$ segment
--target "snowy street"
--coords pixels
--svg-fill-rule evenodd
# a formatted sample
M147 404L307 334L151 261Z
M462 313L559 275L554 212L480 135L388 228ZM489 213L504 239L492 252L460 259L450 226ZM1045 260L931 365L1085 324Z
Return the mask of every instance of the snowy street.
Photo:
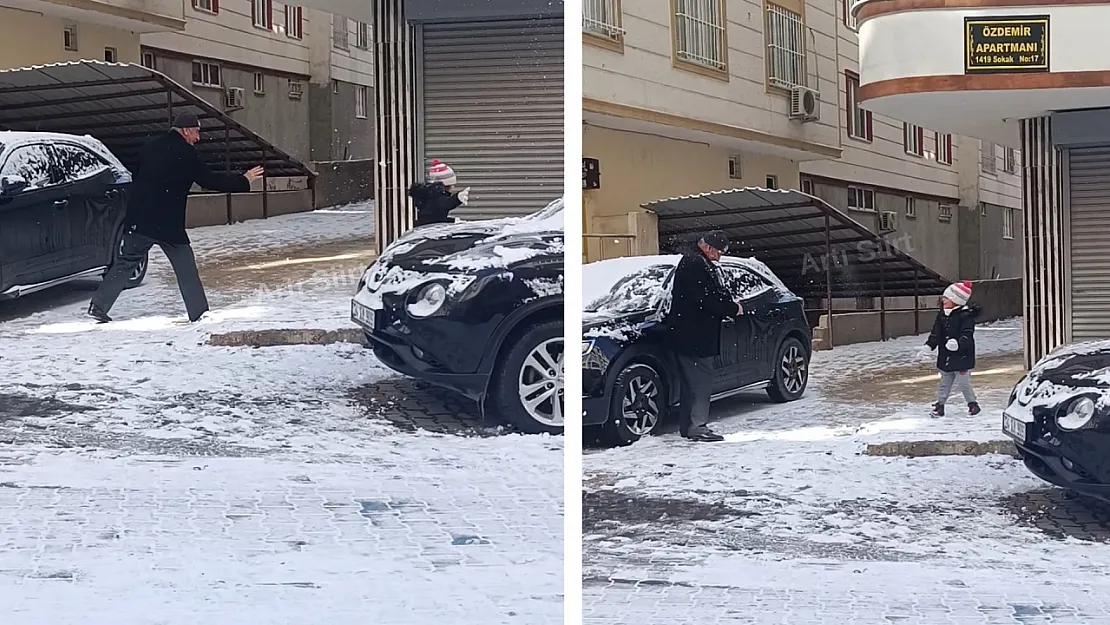
M112 313L114 323L98 326L82 314L96 282L71 285L0 305L0 575L4 625L292 624L372 622L378 624L552 624L563 622L562 441L560 437L506 435L481 423L473 404L388 371L361 345L346 343L257 348L208 346L209 334L241 330L350 328L350 299L374 249L370 207L356 206L189 231L212 306L211 317L189 325L167 261L155 247L145 285L124 293Z
M1006 456L877 457L862 454L867 444L891 441L1001 440L1000 415L1013 384L1022 376L1021 329L1016 321L1003 321L977 329L979 363L973 380L984 412L971 418L957 393L950 399L946 418L929 417L938 379L931 363L911 362L925 336L843 347L814 354L809 391L798 403L774 404L761 395L715 403L711 426L727 440L713 444L685 442L672 431L620 449L590 449L584 457L584 622L597 625L747 623L804 625L857 623L962 624L1092 623L1110 621L1110 585L1103 566L1110 554L1110 511L1099 504L1072 499L1032 477L1017 459Z

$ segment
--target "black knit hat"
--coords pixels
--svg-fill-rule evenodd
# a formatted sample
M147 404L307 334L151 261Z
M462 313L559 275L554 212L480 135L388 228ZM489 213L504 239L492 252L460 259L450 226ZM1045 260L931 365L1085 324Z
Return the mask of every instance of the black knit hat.
M181 129L192 128L199 128L199 121L196 114L189 112L184 112L177 115L174 119L172 125L173 128Z
M727 253L729 246L729 238L723 231L715 230L704 235L701 240L706 244L722 253Z

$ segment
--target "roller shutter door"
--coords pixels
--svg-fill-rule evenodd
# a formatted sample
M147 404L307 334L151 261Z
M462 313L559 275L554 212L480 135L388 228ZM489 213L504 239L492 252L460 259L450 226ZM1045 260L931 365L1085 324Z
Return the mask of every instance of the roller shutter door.
M1065 260L1071 265L1071 324L1073 341L1078 341L1110 338L1110 147L1070 149L1068 170L1070 209L1070 258Z
M451 213L467 220L530 214L562 195L564 162L563 133L563 22L561 18L424 25L423 30L423 110L422 129L425 166L437 158L455 169L461 187L471 186L469 205Z

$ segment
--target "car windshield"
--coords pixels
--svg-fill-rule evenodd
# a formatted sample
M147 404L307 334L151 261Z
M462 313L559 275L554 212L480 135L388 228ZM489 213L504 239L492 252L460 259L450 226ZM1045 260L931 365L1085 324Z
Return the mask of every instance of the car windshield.
M655 309L664 295L669 278L675 268L675 264L657 264L641 269L622 278L604 295L587 304L584 308L585 312L596 313L623 314Z

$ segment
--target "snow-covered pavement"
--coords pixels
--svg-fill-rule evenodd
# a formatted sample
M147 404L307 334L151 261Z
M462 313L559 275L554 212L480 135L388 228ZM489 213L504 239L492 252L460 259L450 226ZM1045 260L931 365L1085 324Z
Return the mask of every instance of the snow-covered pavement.
M829 391L847 379L900 378L924 337L907 337L882 343L841 347L814 356L812 386L805 399L789 404L730 402L714 407L714 428L728 439L718 444L687 443L671 433L616 450L590 450L584 458L584 599L586 624L782 623L793 625L861 623L947 624L1088 623L1110 621L1110 582L1102 566L1110 554L1108 525L1060 501L1060 495L1029 475L1019 461L1005 456L909 458L872 457L859 453L869 441L950 438L1002 439L997 426L1009 388L982 392L984 413L970 418L955 396L949 404L950 417L931 419L927 413L935 386L926 384L918 401L863 401ZM988 358L1020 350L1020 327L1003 321L978 330L979 354ZM1061 530L1066 541L1047 534L1046 529Z
M364 348L346 344L255 349L205 346L208 333L244 329L349 327L349 300L372 244L371 216L356 207L190 231L213 306L212 317L198 324L183 323L183 309L165 259L155 250L146 285L124 293L112 314L117 321L100 327L81 318L88 294L18 303L15 312L0 310L0 485L0 602L4 625L253 623L309 625L363 621L385 624L562 623L562 441L556 437L465 437L401 430L378 416L371 404L408 406L414 398L392 396L380 389L406 388Z

